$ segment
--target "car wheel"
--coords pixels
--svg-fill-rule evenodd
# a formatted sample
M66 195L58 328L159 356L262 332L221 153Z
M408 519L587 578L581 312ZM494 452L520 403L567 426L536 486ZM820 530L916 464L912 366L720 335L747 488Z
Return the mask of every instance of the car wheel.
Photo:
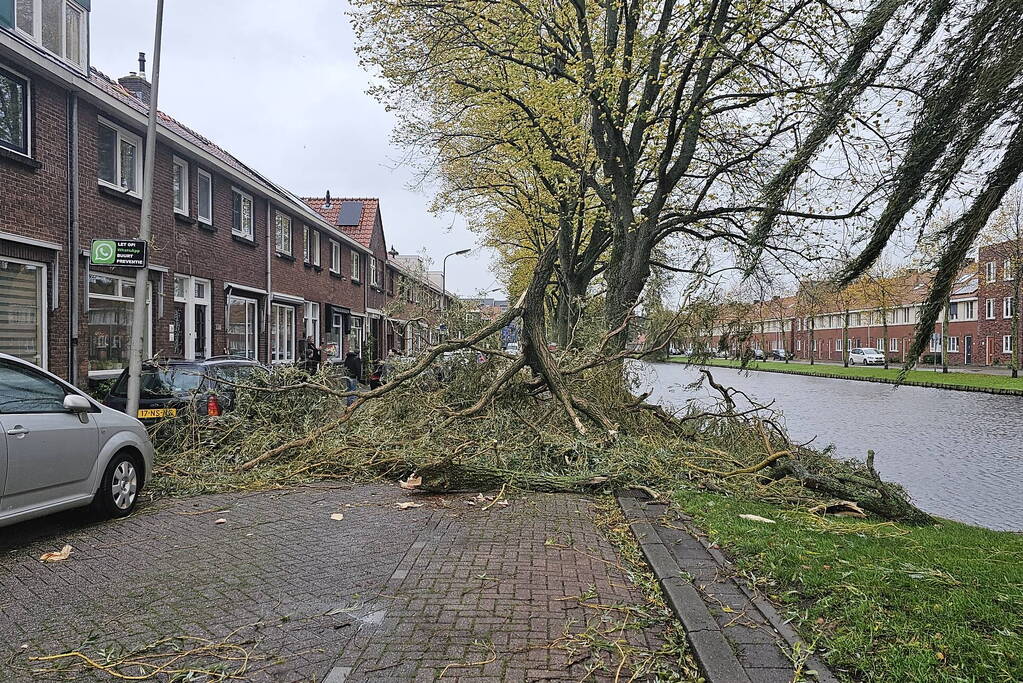
M96 510L107 517L119 518L127 516L134 510L142 482L139 461L135 456L126 451L121 451L114 456L108 464L104 472L93 504Z

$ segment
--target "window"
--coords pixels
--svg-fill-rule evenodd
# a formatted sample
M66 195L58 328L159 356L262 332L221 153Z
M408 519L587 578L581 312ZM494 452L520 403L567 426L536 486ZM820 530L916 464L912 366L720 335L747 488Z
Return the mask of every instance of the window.
M818 340L815 338L812 343L812 351L817 353L818 349Z
M211 174L199 168L197 175L197 199L198 203L197 212L197 217L199 221L208 225L212 225L212 178Z
M311 336L318 347L320 343L320 304L316 302L305 302L304 307L305 318L304 322L305 336L306 339Z
M257 359L258 340L257 317L258 308L256 300L230 295L226 298L225 324L227 353L236 356L242 356L253 360Z
M254 227L253 201L251 196L236 188L232 188L232 201L233 205L232 218L232 234L236 235L248 240L253 240Z
M352 279L357 281L361 280L361 254L353 250L351 253L351 263L352 267L351 274Z
M380 285L378 269L378 260L370 255L369 259L370 277L370 284L374 287L379 287Z
M1003 280L1010 281L1014 279L1013 273L1012 262L1010 259L1006 259L1003 264Z
M1004 297L1003 302L1003 319L1011 319L1012 315L1013 315L1014 303L1013 297Z
M884 350L884 342L883 338L877 338L876 343L875 347L877 351L883 352Z
M995 318L995 313L994 298L987 298L985 304L986 318L990 320Z
M964 319L976 319L976 302L972 301L968 301L964 303L965 308Z
M0 69L0 147L25 155L29 155L30 128L29 96L30 90L28 80L4 69Z
M364 340L364 330L363 325L364 321L362 317L353 315L350 319L350 327L349 350L361 354Z
M10 362L0 361L0 386L5 387L0 399L0 414L21 414L66 412L63 402L67 393L63 386L31 370Z
M46 299L46 271L43 265L14 259L0 258L0 352L9 354L43 367L46 363L45 342L45 327L47 318Z
M100 183L139 197L139 186L142 176L142 141L140 137L121 128L103 119L100 119L98 140L99 156L99 179Z
M189 212L189 182L188 163L182 159L175 156L173 160L172 174L173 204L174 211L187 216Z
M958 351L959 340L958 337L947 337L947 348L948 352L953 353L959 352Z
M320 237L319 232L306 226L303 226L304 244L304 262L311 265L320 266Z
M904 307L899 310L901 310L901 323L905 324L909 323L910 315L910 307Z
M930 341L930 352L941 352L941 335L938 333L932 333Z
M842 341L840 338L836 338L835 343L835 351L842 351Z
M948 306L948 319L951 321L958 320L959 315L958 303L950 303Z
M796 342L796 351L802 351L803 349L803 340L801 339L797 339Z
M339 275L341 271L341 245L337 242L331 239L330 243L331 251L331 260L330 271Z
M116 374L127 365L128 361L134 298L134 279L93 272L89 276L88 309L88 351L90 375ZM147 284L146 303L147 315L145 329L145 354L148 358L152 353L150 335L151 325L151 293Z
M898 338L889 338L889 350L893 352L898 352L899 348L899 342Z
M271 361L277 363L295 362L295 309L292 305L273 304L271 314Z
M1011 353L1013 350L1013 339L1011 335L1004 335L1003 338L1003 353Z
M84 12L77 4L68 0L15 0L15 20L17 29L33 41L52 53L79 67L84 67L84 57L86 53L86 24Z
M992 283L996 281L996 264L994 261L990 261L985 264L985 268L986 280L988 283Z
M292 255L293 251L292 244L292 222L290 217L278 211L275 214L276 235L275 242L277 252L281 254Z

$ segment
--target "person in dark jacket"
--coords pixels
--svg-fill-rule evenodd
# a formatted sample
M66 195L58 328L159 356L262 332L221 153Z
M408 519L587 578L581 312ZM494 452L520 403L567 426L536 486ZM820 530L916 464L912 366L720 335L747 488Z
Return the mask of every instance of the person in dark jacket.
M314 374L318 371L322 358L322 352L316 345L313 337L309 336L306 341L305 348L305 369L310 374Z
M349 351L346 355L344 362L348 383L348 391L356 391L358 388L358 383L362 375L362 360L355 352ZM348 405L354 404L355 396L349 396L347 400Z

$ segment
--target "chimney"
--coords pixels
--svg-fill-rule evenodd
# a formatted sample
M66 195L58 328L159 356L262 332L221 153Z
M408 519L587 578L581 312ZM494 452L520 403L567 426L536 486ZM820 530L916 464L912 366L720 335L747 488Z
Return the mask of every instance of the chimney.
M331 191L327 190L325 195L325 199L324 208L330 208L331 206L331 199L330 192Z
M150 101L151 85L147 79L145 73L146 59L144 52L139 52L139 72L130 72L128 76L125 76L118 79L118 83L131 94L144 103L148 105Z

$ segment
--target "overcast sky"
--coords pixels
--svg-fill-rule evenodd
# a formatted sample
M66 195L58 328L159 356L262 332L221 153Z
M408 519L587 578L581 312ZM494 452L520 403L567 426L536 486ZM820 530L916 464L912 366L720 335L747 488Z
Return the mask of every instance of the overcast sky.
M393 118L367 94L368 76L357 64L345 0L303 0L299 2L271 2L267 0L173 0L165 5L159 108L213 140L246 163L300 196L322 196L328 188L333 196L379 197L388 244L403 253L416 253L425 248L439 271L444 254L475 245L474 236L455 215L435 216L429 212L430 194L408 189L413 173L400 164L404 150L390 146ZM91 65L115 79L137 69L138 51L152 52L156 0L99 0L91 12ZM490 254L478 249L470 255L448 259L447 288L465 295L500 287L489 268Z

